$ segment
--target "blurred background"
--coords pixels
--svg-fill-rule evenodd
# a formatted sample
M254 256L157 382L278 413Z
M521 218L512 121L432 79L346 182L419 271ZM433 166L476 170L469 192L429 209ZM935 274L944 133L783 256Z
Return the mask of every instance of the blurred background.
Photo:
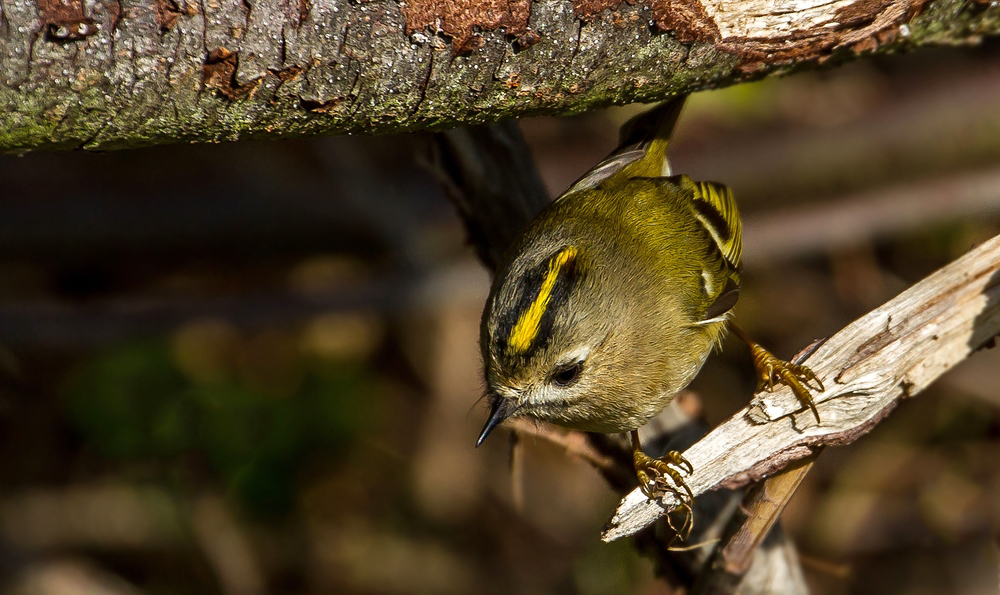
M409 593L670 594L629 541L602 545L598 535L618 497L587 464L540 440L524 444L524 506L515 506L504 432L476 451L472 445L485 416L476 334L489 279L467 245L458 217L422 164L426 137L393 137L164 147L104 154L46 153L0 159L0 592L20 595ZM785 358L818 337L827 336L1000 230L1000 43L887 57L694 95L681 119L673 155L674 170L732 186L745 216L745 275L736 319L760 341ZM979 352L852 446L825 450L782 519L799 547L808 582L816 593L995 593L1000 572L1000 349ZM521 125L553 197L614 148L618 125L642 108L637 105L565 118L526 119ZM722 354L712 357L693 386L710 425L746 405L755 384L749 354L738 341L728 341Z

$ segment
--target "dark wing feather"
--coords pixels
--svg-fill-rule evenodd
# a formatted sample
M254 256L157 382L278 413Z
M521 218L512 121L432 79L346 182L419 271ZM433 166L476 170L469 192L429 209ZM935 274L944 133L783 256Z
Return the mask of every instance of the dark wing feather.
M712 240L710 260L721 260L721 269L714 267L707 268L705 273L715 280L707 296L712 300L702 319L706 321L718 319L734 307L739 297L742 244L742 229L739 215L733 195L727 187L713 182L692 182L685 179L682 184L692 189L690 207L695 218L701 224Z
M742 244L742 231L740 218L734 198L730 190L724 185L712 182L696 182L696 189L691 203L695 216L710 234L730 267L737 272L741 269Z

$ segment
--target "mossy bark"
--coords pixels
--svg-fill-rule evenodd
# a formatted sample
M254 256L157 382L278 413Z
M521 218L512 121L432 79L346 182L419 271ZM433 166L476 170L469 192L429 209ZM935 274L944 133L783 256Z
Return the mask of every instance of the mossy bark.
M698 2L538 0L496 19L489 0L464 0L456 17L452 5L416 0L325 1L177 0L4 0L0 21L0 152L60 148L113 149L172 142L202 142L331 134L370 134L446 128L536 114L566 114L606 105L658 100L670 95L771 75L829 60L848 60L867 53L902 50L929 44L969 43L1000 30L1000 7L961 0L858 0L858 9L811 21L811 29L786 29L772 36L742 36L723 20L735 17L688 10Z

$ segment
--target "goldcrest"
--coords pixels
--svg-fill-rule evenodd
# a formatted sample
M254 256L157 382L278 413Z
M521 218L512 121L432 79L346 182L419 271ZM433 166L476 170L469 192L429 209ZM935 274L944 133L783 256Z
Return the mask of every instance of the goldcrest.
M695 181L684 175L672 175L666 156L670 136L685 100L682 96L634 118L622 127L620 147L542 211L506 253L498 269L482 317L480 338L490 412L477 446L503 421L513 416L528 416L577 430L608 433L632 431L641 488L651 496L659 490L657 480L668 474L678 487L689 493L676 468L641 454L635 430L658 413L690 383L724 335L739 294L742 243L740 218L732 193L719 183ZM765 351L761 364L767 368L767 384L775 378L798 384L797 396L814 376L806 369L779 361ZM674 452L668 462L690 473L690 465Z

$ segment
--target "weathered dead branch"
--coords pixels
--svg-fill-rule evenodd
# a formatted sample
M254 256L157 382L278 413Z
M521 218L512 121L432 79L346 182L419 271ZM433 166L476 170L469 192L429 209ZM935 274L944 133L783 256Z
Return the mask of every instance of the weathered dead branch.
M696 471L686 480L696 496L717 487L736 487L766 477L793 461L813 454L819 446L849 444L870 430L905 397L912 397L979 348L990 345L1000 330L1000 235L980 245L879 308L857 320L826 341L805 362L824 380L826 391L815 396L823 424L817 424L811 413L803 410L786 386L758 395L751 404L683 453ZM676 504L669 494L660 502L651 501L636 489L623 500L602 537L607 541L633 534L655 521Z

